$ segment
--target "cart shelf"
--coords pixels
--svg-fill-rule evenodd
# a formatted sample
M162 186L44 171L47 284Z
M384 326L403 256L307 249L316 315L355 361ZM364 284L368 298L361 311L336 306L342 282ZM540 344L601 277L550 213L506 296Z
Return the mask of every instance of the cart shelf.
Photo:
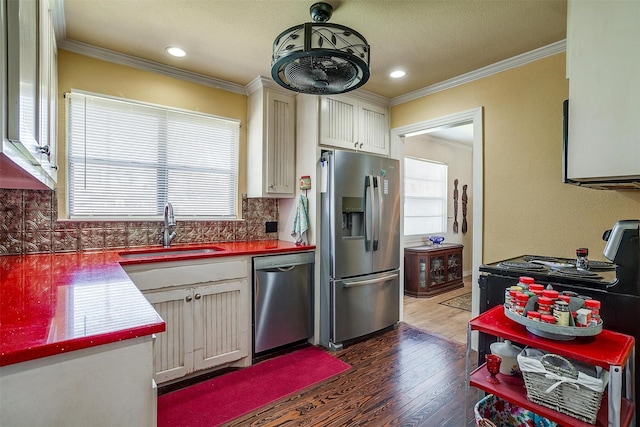
M502 306L497 306L468 321L468 330L467 357L468 386L473 386L516 404L554 421L563 426L593 426L575 418L534 403L527 399L524 381L518 376L511 377L498 374L501 384L491 384L485 380L489 374L484 364L469 374L471 331L475 330L480 332L512 341L593 365L602 367L610 371L609 390L615 390L612 396L625 396L622 392L622 369L631 370L635 346L634 337L604 329L597 336L579 337L569 341L557 341L540 337L527 331L524 326L509 319L505 314ZM633 401L629 399L632 395L620 398L620 402L609 402L608 393L605 393L597 416L596 426L628 426L632 421L635 408ZM619 413L609 414L610 407L620 407Z
M486 377L490 375L484 364L470 374L470 385L483 390L531 411L555 422L563 426L582 427L593 427L593 425L556 411L552 409L532 402L527 399L526 390L523 379L518 376L506 376L498 373L499 384L493 384L486 381ZM626 426L630 424L633 417L634 407L631 401L623 398L621 401L621 425ZM605 392L598 412L595 427L606 427L608 424L608 396Z

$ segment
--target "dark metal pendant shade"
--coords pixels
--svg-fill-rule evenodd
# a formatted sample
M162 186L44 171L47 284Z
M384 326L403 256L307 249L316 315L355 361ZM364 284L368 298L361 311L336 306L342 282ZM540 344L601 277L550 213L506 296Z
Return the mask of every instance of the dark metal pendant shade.
M362 86L368 81L370 75L369 66L369 46L365 38L356 31L341 25L327 23L331 16L332 6L326 3L316 3L311 8L311 17L316 22L303 24L288 29L280 34L274 41L271 73L274 80L280 85L290 90L307 94L337 94L347 92Z

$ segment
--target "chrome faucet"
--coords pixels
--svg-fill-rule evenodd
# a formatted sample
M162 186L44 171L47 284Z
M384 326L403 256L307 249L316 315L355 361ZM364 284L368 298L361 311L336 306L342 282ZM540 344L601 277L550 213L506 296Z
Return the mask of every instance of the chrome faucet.
M164 210L164 219L163 242L163 246L166 248L170 247L171 242L176 236L176 231L171 229L171 227L175 227L176 225L172 204L170 202L166 202Z

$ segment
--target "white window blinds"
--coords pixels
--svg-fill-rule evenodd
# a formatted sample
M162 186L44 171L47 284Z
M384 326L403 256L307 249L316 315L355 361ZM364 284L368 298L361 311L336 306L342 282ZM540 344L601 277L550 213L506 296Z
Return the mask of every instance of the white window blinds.
M447 206L446 196L447 192L447 165L426 160L404 157L404 236L426 235L446 232Z
M71 218L162 218L165 202L172 202L176 216L200 218L236 218L238 171L239 121L126 100L73 92L67 95L67 116L68 194L69 214Z

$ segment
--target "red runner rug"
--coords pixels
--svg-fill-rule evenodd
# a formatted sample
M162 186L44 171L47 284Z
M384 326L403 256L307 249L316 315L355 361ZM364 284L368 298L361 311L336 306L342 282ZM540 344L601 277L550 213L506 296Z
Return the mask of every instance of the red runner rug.
M284 397L350 369L351 366L317 347L308 347L288 354L264 361L250 367L241 369L158 397L157 408L157 427L212 427L231 420Z

